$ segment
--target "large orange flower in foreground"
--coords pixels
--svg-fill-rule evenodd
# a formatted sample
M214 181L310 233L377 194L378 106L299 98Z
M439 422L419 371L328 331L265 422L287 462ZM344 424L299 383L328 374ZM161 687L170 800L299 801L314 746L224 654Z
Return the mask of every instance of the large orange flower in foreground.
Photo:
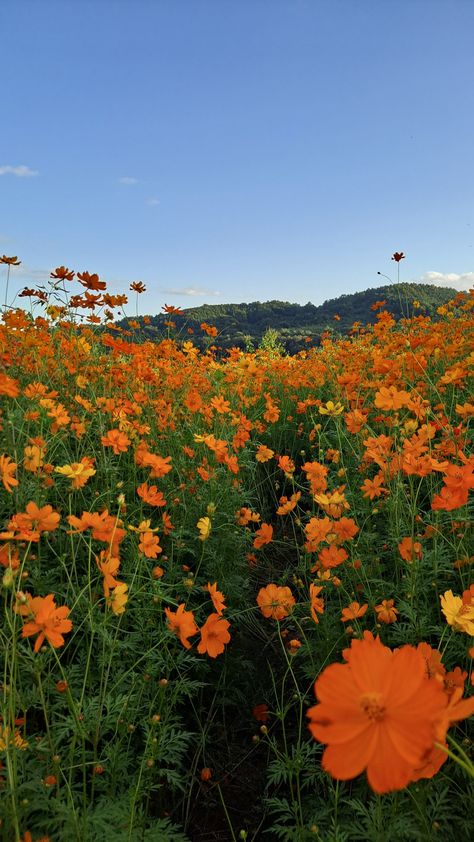
M424 760L435 741L435 722L441 718L446 705L446 697L438 681L427 677L425 659L414 647L407 645L393 652L377 639L367 635L363 640L354 640L350 649L345 653L348 663L329 665L315 682L315 693L320 703L308 710L310 720L309 729L316 739L327 744L322 760L323 768L335 778L345 780L352 779L366 769L369 784L376 793L383 793L404 788L414 776L414 770L423 766Z

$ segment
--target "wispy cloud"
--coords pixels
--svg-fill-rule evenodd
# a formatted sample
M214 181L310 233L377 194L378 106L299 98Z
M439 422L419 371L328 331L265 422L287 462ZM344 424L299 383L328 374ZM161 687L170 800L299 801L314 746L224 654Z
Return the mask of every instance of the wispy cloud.
M146 204L150 206L155 206L160 204L160 200L157 198L152 197L152 198L147 199L147 200Z
M41 281L45 282L49 279L52 269L46 269L36 268L24 263L22 263L19 267L15 267L15 273L12 272L11 279L16 279L23 282L27 280L38 282Z
M419 279L421 283L431 283L434 285L442 287L453 287L457 289L466 291L474 286L474 271L462 273L444 273L433 271L428 271L422 275Z
M118 179L119 183L126 185L134 185L138 183L138 179L134 177L127 176L123 176Z
M39 175L39 172L31 169L31 168L25 165L12 166L10 165L2 165L0 168L0 176L10 174L20 178L25 177L31 177Z
M165 288L160 290L160 292L169 295L196 297L220 296L222 293L219 291L211 290L198 287L187 287L185 288Z

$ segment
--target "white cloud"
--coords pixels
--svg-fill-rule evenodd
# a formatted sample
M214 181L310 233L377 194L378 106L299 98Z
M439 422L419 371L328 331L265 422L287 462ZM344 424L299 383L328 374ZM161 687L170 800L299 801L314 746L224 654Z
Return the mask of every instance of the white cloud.
M424 283L430 283L437 286L444 287L453 287L457 289L467 291L474 286L474 271L462 273L444 273L433 271L428 271L420 277L419 282Z
M138 183L138 179L129 176L125 176L118 179L120 183L126 185L134 185Z
M146 203L150 206L155 206L160 204L160 200L156 198L152 197L153 198L149 198Z
M51 269L44 269L36 268L24 263L22 263L19 267L15 267L15 274L13 278L18 280L25 281L29 279L32 282L42 281L45 282L49 279Z
M0 167L0 176L7 174L13 175L17 177L30 177L39 175L38 171L35 171L24 165L14 166L4 165Z
M159 291L167 295L186 296L192 297L207 296L220 296L221 292L201 288L197 287L189 287L185 288L166 288Z

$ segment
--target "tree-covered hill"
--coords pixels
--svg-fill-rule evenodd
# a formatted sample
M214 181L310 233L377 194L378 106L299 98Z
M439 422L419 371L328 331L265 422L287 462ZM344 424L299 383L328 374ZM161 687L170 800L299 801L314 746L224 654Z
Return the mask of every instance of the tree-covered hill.
M321 334L328 330L346 334L356 322L366 324L376 321L376 313L371 307L377 302L385 302L384 306L397 320L404 317L421 314L436 317L437 308L453 298L457 290L416 283L402 283L382 286L328 300L318 306L308 303L303 305L275 300L271 301L234 304L206 304L184 310L181 316L158 315L149 317L149 324L138 318L145 337L152 339L162 334L166 327L165 322L171 318L187 338L192 338L195 344L200 345L203 334L201 324L205 323L217 327L218 333L215 343L222 348L258 346L269 327L277 332L279 340L290 354L308 346L305 341L308 336L315 345L320 341ZM128 322L124 321L120 325L126 327Z

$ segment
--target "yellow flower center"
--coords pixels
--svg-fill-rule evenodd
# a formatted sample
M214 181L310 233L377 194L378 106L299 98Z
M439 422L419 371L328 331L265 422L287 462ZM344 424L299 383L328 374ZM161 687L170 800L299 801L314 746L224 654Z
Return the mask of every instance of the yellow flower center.
M382 694L376 692L364 694L359 700L360 706L367 717L374 722L379 722L383 720L385 716L386 710Z

